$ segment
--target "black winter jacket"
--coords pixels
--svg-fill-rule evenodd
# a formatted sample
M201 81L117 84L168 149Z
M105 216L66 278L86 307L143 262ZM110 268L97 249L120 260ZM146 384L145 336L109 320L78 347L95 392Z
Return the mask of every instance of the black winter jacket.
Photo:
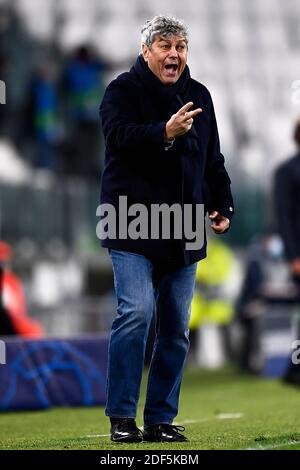
M276 219L278 222L278 230L282 237L284 243L286 256L288 260L293 260L300 257L300 153L299 153L279 166L275 173L274 184L274 195Z
M205 204L205 212L214 210L231 219L233 212L233 202L230 187L231 182L224 165L224 158L220 151L218 132L212 99L206 87L191 78L187 65L175 85L165 86L151 71L141 55L131 70L118 76L107 88L100 109L100 113L106 146L105 168L102 176L101 195L101 204L108 203L114 205L118 214L118 199L120 195L127 195L128 204L143 203L148 207L155 203ZM185 249L185 240L161 240L142 239L132 240L108 239L102 240L102 246L142 254L152 260L165 261L177 267L187 265L206 257L206 237L202 249L190 251ZM194 118L193 129L183 136L176 138L172 147L166 151L164 139L165 126L170 117L189 101L194 102L194 108L201 107L204 111Z

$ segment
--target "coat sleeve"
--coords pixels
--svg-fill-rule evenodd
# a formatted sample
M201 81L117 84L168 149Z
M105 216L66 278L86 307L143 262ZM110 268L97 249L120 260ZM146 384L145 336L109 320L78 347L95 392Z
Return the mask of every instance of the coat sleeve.
M138 107L138 103L136 97L137 92L134 88L133 84L125 80L116 79L108 86L100 107L100 114L105 141L108 148L112 151L123 152L128 153L128 151L141 152L146 149L155 151L164 151L164 144L165 122L159 122L155 123L151 122L147 123L140 122Z
M205 172L205 179L209 192L209 202L208 209L209 213L215 210L224 216L231 220L234 213L234 206L231 191L231 181L226 170L224 162L224 156L221 154L218 130L212 99L209 94L210 110L210 132L207 150L207 156Z
M291 173L288 168L283 166L276 171L274 179L274 207L277 220L278 230L283 240L286 256L289 261L300 257L300 249L299 240L295 226L295 216L294 218L295 208L294 185Z

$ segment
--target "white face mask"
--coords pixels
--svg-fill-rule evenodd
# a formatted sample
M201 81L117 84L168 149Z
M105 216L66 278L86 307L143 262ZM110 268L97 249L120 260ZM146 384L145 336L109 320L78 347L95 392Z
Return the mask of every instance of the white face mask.
M268 240L267 245L267 251L270 256L274 258L278 258L282 256L283 254L284 249L283 248L283 244L281 238L277 236L273 236Z

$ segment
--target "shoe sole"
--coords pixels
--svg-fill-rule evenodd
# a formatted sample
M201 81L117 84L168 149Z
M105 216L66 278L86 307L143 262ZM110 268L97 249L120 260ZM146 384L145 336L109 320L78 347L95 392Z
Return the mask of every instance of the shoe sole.
M150 439L144 438L143 441L146 442L166 442L170 443L181 442L188 442L188 439L171 439L173 440L165 439Z
M136 437L138 438L121 438L117 439L111 438L111 441L121 443L136 443L144 441L142 440L144 439L140 438Z

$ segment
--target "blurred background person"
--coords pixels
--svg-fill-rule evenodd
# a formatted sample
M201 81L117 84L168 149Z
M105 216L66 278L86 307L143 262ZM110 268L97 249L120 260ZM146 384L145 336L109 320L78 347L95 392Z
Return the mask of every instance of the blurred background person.
M275 214L278 222L278 229L281 235L284 245L285 253L291 275L297 287L298 315L297 313L296 339L300 339L300 118L295 124L294 135L294 140L297 147L297 152L290 158L279 166L275 172L274 183ZM292 362L284 378L288 382L300 385L300 365Z
M56 78L54 66L49 62L45 61L37 67L33 75L28 92L28 103L25 115L29 132L31 131L33 141L35 142L34 150L33 163L36 168L45 169L56 171L62 166L58 156L61 137L61 127L59 119L59 103Z
M278 235L269 230L262 234L255 236L248 248L247 256L241 288L235 305L236 311L236 319L241 329L241 335L240 346L238 354L238 362L240 369L243 373L255 374L257 375L262 373L264 365L263 338L264 319L268 311L268 306L273 305L277 303L290 301L287 295L288 285L286 277L286 271L282 270L283 256L283 247L282 242Z
M232 320L234 316L234 303L231 295L228 291L229 284L235 276L236 263L234 253L228 245L221 240L210 236L208 244L207 257L197 265L195 290L191 306L190 324L189 322L191 346L190 358L196 365L214 368L222 366L231 359L231 348L229 331Z
M0 261L0 336L4 336L11 335L15 334L15 329L14 327L8 311L5 305L4 304L3 294L4 290L4 270L2 264L3 262Z
M75 51L66 64L63 73L63 95L66 102L66 119L68 127L68 140L67 151L65 160L67 173L82 175L89 178L99 179L101 158L100 157L101 147L99 117L99 105L102 99L105 86L103 77L103 73L107 68L107 64L98 58L90 45L81 45Z
M0 241L0 336L13 335L17 335L25 337L30 337L39 338L44 336L44 330L40 323L30 318L27 312L25 298L20 279L14 274L10 267L10 263L13 255L11 248L8 244L3 241Z

